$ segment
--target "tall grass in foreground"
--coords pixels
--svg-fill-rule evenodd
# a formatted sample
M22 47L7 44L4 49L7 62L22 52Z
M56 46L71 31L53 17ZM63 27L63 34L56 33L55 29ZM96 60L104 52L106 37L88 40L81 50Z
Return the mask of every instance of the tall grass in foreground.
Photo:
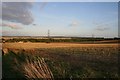
M27 62L21 65L20 66L18 62L17 64L18 70L19 68L23 70L21 71L20 69L20 73L21 72L28 78L43 78L47 79L45 78L52 79L53 78L53 74L52 73L48 67L44 60L44 58L39 58L35 60L32 60L28 58L27 57L26 61Z
M19 72L20 73L27 79L32 79L30 78L37 79L45 79L52 80L53 79L53 75L51 71L47 65L44 59L44 58L33 56L28 55L24 53L14 54L16 53L10 52L10 56L8 57L9 59L10 61L11 59L10 63L15 65L11 67L13 68L12 69ZM4 55L4 56L8 56L6 55L8 54ZM12 63L11 62L12 60Z

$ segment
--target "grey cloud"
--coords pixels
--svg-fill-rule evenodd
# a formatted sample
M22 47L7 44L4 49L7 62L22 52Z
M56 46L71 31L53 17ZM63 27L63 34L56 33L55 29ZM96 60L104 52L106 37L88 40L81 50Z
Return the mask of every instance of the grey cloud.
M21 24L11 23L2 23L1 26L4 27L10 27L12 29L21 29L23 28L19 25Z
M28 2L3 2L2 5L2 19L4 20L11 21L12 23L12 21L24 24L24 25L28 25L32 23L33 22L33 18L31 13L30 10L32 7L32 3Z
M98 31L105 31L111 29L108 27L100 27L100 26L95 29Z
M94 22L92 23L96 26L95 30L100 31L105 31L110 29L109 24L110 23L98 22L100 23L96 22Z

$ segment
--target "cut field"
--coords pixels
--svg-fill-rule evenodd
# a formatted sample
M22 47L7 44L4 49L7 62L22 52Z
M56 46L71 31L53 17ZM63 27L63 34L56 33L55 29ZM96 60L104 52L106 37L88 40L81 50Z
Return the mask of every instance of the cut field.
M49 48L62 47L118 47L118 44L117 43L115 44L116 43L112 44L84 44L70 43L3 43L2 46L2 48L7 48L20 49L28 49L41 48Z
M26 67L21 65L28 64L25 66L29 67L28 65L31 65L34 67L35 64L39 70L40 67L36 65L38 61L38 58L44 58L44 64L45 62L53 75L53 78L94 78L117 78L119 77L118 72L118 44L85 44L67 43L5 43L1 46L3 46L2 50L6 49L8 54L3 55L3 77L6 78L18 78L23 77L21 78L26 78L26 73L30 75L30 76L28 77L33 78L31 75L36 72L32 70L32 67L28 69L26 69L32 71L34 72L29 73L23 70L25 69L23 68ZM35 62L33 64L31 63L26 63L28 58L29 58L31 62ZM16 66L16 63L17 59L20 64L19 63L19 67ZM38 74L38 77L41 78ZM37 60L37 62L34 61ZM43 68L44 70L44 67ZM17 70L18 69L20 70ZM25 72L22 72L23 71Z

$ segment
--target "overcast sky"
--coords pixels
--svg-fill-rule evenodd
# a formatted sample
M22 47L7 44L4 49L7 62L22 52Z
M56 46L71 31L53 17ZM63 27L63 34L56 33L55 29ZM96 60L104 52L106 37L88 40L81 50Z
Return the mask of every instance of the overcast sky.
M2 23L0 26L2 26L2 35L5 36L46 36L47 34L48 28L50 31L50 35L53 36L70 36L89 37L93 35L96 37L117 37L118 35L118 3L116 2L5 2L3 3L2 4Z

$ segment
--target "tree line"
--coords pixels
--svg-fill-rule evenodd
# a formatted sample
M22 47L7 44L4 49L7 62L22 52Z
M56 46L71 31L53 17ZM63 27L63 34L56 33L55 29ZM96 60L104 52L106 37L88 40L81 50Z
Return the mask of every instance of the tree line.
M53 38L41 39L27 38L28 39L18 38L15 38L11 39L6 39L8 40L2 39L2 41L9 42L21 42L19 41L24 42L48 42L46 43L53 42L87 42L96 41L109 40L117 40L115 38L111 39L97 38L78 38L64 39L55 39Z

